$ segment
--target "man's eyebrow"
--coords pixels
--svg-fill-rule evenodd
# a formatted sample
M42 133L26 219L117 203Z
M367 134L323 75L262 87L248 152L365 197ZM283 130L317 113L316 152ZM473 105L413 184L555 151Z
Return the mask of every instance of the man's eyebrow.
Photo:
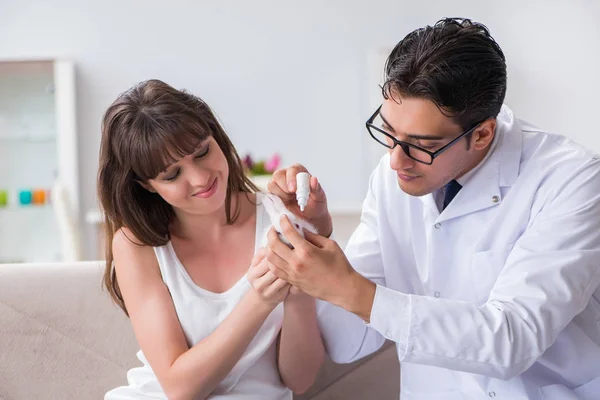
M408 134L407 137L418 140L432 140L432 141L436 140L440 140L445 139L444 137L433 135L424 135Z
M379 114L381 118L383 121L392 132L396 133L394 129L391 125L385 118L381 112Z
M435 135L428 135L410 134L405 135L409 138L419 140L440 140L445 139L444 137ZM392 126L391 125L380 112L380 116L383 121L388 128L394 133L396 133Z

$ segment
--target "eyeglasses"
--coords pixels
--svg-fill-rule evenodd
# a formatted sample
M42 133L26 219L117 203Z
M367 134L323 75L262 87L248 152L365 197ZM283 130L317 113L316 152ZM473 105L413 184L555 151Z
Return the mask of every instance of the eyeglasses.
M465 131L441 148L433 152L410 143L401 141L398 140L388 133L375 125L381 125L380 123L374 124L375 120L379 117L382 123L384 122L380 115L381 104L372 116L366 121L366 127L372 138L382 145L390 149L400 146L406 155L410 158L416 161L427 165L431 165L434 159L460 140L462 138L475 130L483 121L479 122L469 129Z

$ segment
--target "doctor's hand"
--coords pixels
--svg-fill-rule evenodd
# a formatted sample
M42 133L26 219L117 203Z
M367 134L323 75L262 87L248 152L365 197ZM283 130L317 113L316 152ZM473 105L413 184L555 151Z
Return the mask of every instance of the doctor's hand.
M253 258L251 266L247 274L247 278L251 285L260 302L272 308L284 301L288 294L290 289L290 284L274 275L269 268L269 263L266 257L266 253L264 249L260 249Z
M327 207L326 195L316 177L311 176L310 181L310 195L306 206L304 212L300 211L296 198L296 175L301 172L308 172L305 167L300 164L295 164L288 168L276 170L273 174L273 178L269 183L267 187L270 192L280 197L288 209L294 214L306 220L316 227L319 233L326 237L330 236L333 229L332 220Z
M293 246L293 250L281 241L276 231L272 228L268 234L267 256L269 267L273 274L313 297L324 300L342 307L352 312L357 312L356 301L366 293L368 298L368 293L363 290L366 285L372 288L374 297L374 285L355 271L351 266L338 244L334 241L312 233L305 231L306 240L299 235L292 226L287 217L283 216L280 223L283 233ZM367 304L360 308L368 308L367 312L370 313L370 305ZM359 287L363 289L357 291Z

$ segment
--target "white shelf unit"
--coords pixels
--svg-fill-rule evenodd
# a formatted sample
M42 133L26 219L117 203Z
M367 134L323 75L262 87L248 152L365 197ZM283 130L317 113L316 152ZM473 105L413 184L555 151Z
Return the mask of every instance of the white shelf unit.
M75 75L73 63L69 61L46 59L42 60L0 60L0 190L8 192L8 204L0 207L0 262L26 262L73 261L81 258L80 237L78 216L79 212L76 118L75 109ZM25 190L46 190L46 203L42 205L21 205L19 199L19 192Z

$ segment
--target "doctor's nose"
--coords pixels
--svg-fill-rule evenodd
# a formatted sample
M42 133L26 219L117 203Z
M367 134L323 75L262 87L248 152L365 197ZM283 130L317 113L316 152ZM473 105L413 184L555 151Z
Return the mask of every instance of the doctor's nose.
M397 145L392 149L390 151L390 166L393 170L397 171L402 170L407 170L415 166L416 161L410 158L404 151L401 146Z

